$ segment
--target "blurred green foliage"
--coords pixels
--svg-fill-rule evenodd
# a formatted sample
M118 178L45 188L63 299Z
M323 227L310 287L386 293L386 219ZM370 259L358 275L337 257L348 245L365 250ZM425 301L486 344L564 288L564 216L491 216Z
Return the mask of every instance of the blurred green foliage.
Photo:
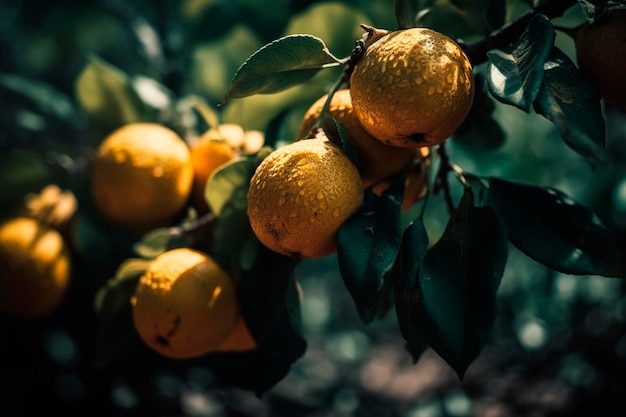
M170 363L142 348L124 316L130 306L111 303L101 310L98 292L106 284L128 292L137 271L129 267L122 279L110 281L122 263L137 256L137 238L100 220L92 205L86 182L91 151L108 132L125 122L148 120L167 124L188 138L207 128L193 103L198 99L214 110L220 121L263 130L271 143L293 140L305 109L330 88L340 74L340 68L323 70L306 83L278 93L231 100L217 109L240 65L262 46L285 35L308 34L320 38L336 57L348 57L362 33L361 23L392 30L398 26L393 1L229 0L134 1L108 0L11 0L0 3L0 206L2 216L12 215L28 195L53 182L74 191L81 208L73 238L75 249L74 282L66 301L54 315L31 323L1 315L0 416L20 416L55 411L70 415L191 415L216 416L273 415L435 416L492 415L498 407L506 415L615 415L624 405L626 358L626 296L623 280L553 271L530 259L512 245L497 296L498 313L487 350L468 369L462 384L439 357L424 348L415 329L401 329L413 358L422 355L417 365L413 365L392 313L367 325L341 279L336 256L301 262L290 271L301 284L300 331L309 346L306 354L287 371L280 356L300 357L302 345L275 345L277 356L218 356L208 362ZM451 160L468 173L480 177L501 177L557 188L590 209L615 230L619 240L626 241L626 118L623 111L602 105L607 158L595 168L563 140L562 130L532 110L525 112L494 99L486 88L479 90L473 115L447 148ZM527 10L528 1L475 1L421 0L419 22L470 44ZM292 332L292 310L274 311L258 282L251 281L245 296L289 325L265 329L259 336L271 339L273 331ZM432 199L424 210L425 228L432 242L445 235L449 209L442 200ZM242 381L232 370L261 376L249 381L252 389L276 383L262 377L288 375L261 399L220 384L216 381ZM555 58L575 64L572 40L558 31L554 41L564 55ZM569 28L586 19L580 10L574 8L552 22ZM139 249L139 253L163 250L158 235ZM224 250L248 244L222 232ZM242 214L235 202L224 202L234 225ZM453 180L451 194L459 202L465 189ZM103 314L122 318L100 328ZM476 67L479 76L487 74L487 62ZM280 288L295 297L293 287L284 282ZM551 394L552 401L537 400L540 392ZM419 212L413 211L402 218L403 226ZM522 201L531 215L534 201ZM110 367L93 359L113 359ZM548 216L546 222L567 228ZM101 356L103 344L112 357ZM112 340L129 343L111 346ZM273 263L256 266L271 269ZM480 229L471 236L482 238Z

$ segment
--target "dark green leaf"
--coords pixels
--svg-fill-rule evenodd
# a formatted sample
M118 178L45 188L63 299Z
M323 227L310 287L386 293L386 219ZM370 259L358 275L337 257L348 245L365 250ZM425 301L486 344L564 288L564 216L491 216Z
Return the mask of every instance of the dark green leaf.
M459 127L454 133L452 139L456 142L468 149L480 151L488 151L497 149L505 142L505 133L499 123L493 116L495 108L494 100L489 94L485 78L480 74L475 74L475 97L468 115Z
M623 251L619 250L615 239L612 234L591 210L577 203L560 191L550 187L542 187L493 178L489 178L489 188L486 194L486 203L495 208L506 226L509 240L528 256L556 271L577 275L590 274L624 278Z
M132 367L136 366L151 353L144 343L139 338L132 321L132 309L130 301L140 277L148 266L148 260L130 258L123 262L118 269L114 277L98 290L95 297L95 308L99 321L99 326L97 335L95 360L97 366L109 370L115 369L127 372Z
M258 165L270 152L270 148L265 148L257 154L249 157L241 158L226 164L212 175L207 183L205 194L211 210L218 218L213 245L214 255L218 261L228 269L235 271L248 269L255 260L258 243L251 228L247 214L247 194L249 183Z
M353 144L349 139L345 131L342 126L338 123L336 119L332 118L333 126L333 133L336 131L340 139L342 148L344 152L355 166L360 170L362 168L363 164L359 157L358 153L355 148Z
M395 308L401 334L406 342L405 347L412 356L415 363L427 347L424 335L425 315L425 309L419 284L420 278L423 273L423 263L428 247L428 237L421 216L408 226L403 234L401 246L392 272L394 279Z
M257 342L259 349L276 360L282 360L287 366L302 356L306 348L306 343L300 334L300 325L297 321L297 317L293 312L294 306L299 304L293 272L298 262L295 258L278 254L260 245L255 264L249 270L242 273L239 289L241 310L252 335Z
M365 200L359 210L346 220L338 232L338 259L339 269L344 282L355 303L362 318L377 316L376 312L366 312L372 308L383 287L385 274L392 265L401 241L401 205L404 181L393 181L389 189L379 197L368 188L365 192Z
M548 57L553 46L556 34L550 20L543 15L536 15L530 21L526 29L514 45L510 48L502 50L494 49L487 53L489 60L487 68L487 78L489 90L496 99L506 104L510 104L529 113L532 104L539 91L543 78L544 63Z
M118 268L114 277L98 290L94 302L94 308L99 317L104 320L116 314L117 311L130 304L130 299L134 291L140 276L144 273L147 268L150 261L145 259L129 258L122 263Z
M566 144L572 149L581 155L589 159L592 166L597 166L605 157L605 125L601 105L601 97L588 80L579 73L575 65L563 52L555 48L549 60L544 65L544 82L534 104L535 111L554 123Z
M418 276L427 318L425 328L425 335L428 343L457 373L460 379L487 342L496 317L496 295L504 270L507 258L507 242L504 228L494 209L490 207L476 207L473 202L473 192L467 188L457 208L450 218L447 226L442 236L427 253L424 260L424 272Z
M312 35L287 35L272 42L262 47L249 57L236 72L222 102L223 105L229 98L241 98L256 94L272 94L305 82L309 80L322 69L340 65L340 61L330 53L322 40Z

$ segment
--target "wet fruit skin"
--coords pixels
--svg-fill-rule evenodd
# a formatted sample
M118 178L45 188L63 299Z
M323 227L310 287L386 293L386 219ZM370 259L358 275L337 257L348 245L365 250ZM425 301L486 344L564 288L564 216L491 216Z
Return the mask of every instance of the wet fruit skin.
M217 350L235 328L240 315L235 286L228 274L207 254L187 248L178 248L165 252L153 260L146 271L141 277L131 300L134 326L142 340L151 348L163 356L180 359L198 357Z
M322 126L327 137L333 142L341 146L341 139L334 122L341 126L347 138L354 150L359 163L357 164L364 187L368 187L381 181L387 179L408 169L416 159L420 157L419 149L409 149L390 146L376 139L365 130L354 112L349 89L340 89L333 94L328 111L328 116ZM313 127L321 115L323 106L327 99L328 93L314 102L304 115L299 131L298 137L305 137Z
M582 73L589 78L594 85L600 92L605 101L626 110L626 9L618 9L607 13L593 24L585 23L576 30L575 37L576 55L579 68Z
M248 195L248 215L252 229L261 242L271 250L289 256L308 258L320 258L335 252L337 248L336 236L340 225L363 203L363 188L358 171L340 147L323 137L297 141L277 149L264 159L257 168L251 180Z
M468 114L474 98L474 82L472 65L460 46L446 35L427 28L413 28L389 33L371 45L357 63L349 81L355 113L367 131L382 142L398 147L420 147L437 145L452 135Z
M58 307L65 295L70 281L71 265L70 251L59 232L46 226L34 219L25 217L18 217L4 221L0 226L0 310L18 316L26 318L38 318L50 314Z

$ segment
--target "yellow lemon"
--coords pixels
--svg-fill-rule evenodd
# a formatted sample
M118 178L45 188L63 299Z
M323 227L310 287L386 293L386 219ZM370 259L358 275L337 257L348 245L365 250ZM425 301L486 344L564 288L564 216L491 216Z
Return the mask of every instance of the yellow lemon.
M260 163L251 179L248 194L248 215L252 229L261 242L270 249L281 254L310 258L319 258L335 252L337 247L336 236L341 225L363 203L363 188L358 170L339 146L322 137L294 142L275 150Z
M69 250L59 232L54 229L44 225L33 218L18 217L4 221L0 226L0 310L19 316L27 318L33 318L45 316L55 310L65 296L70 279L71 267L71 259Z
M179 135L167 127L152 123L137 123L124 126L116 130L106 137L99 146L94 156L91 175L91 184L95 205L104 217L111 222L134 230L141 233L156 227L169 226L187 203L191 190L194 174L189 147Z
M349 89L340 89L333 94L328 110L329 119L321 126L327 136L332 142L341 145L341 140L332 118L341 126L348 140L354 149L359 162L358 166L364 188L383 180L387 179L399 173L408 169L419 155L419 149L409 149L390 146L376 139L365 130L354 112ZM321 115L323 107L328 97L327 93L313 103L304 115L299 131L299 138L305 137L311 130Z
M146 271L141 277L131 300L134 326L142 340L153 350L164 356L172 358L190 358L202 356L216 350L226 339L235 327L240 316L235 287L229 275L207 254L187 248L179 248L170 250L160 255L151 262Z
M474 82L472 65L464 52L458 44L446 35L428 28L412 28L389 33L370 45L356 65L350 79L352 101L356 114L366 130L380 141L394 146L405 147L420 147L437 145L453 134L469 113L474 97Z

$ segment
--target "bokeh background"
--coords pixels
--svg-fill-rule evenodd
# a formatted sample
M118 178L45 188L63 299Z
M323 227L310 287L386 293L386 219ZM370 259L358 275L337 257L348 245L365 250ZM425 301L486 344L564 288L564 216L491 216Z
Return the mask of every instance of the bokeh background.
M211 106L218 106L236 69L259 47L285 34L306 33L320 37L337 57L348 56L362 32L361 22L390 30L397 27L393 0L314 1L310 0L56 0L1 0L0 7L0 213L6 216L30 194L52 183L73 191L79 200L79 227L73 236L76 252L72 287L62 306L51 316L31 322L0 315L0 416L50 414L102 416L333 416L412 417L621 415L626 405L626 293L623 279L558 274L534 262L512 247L498 296L498 317L490 342L461 381L439 356L429 349L415 365L405 350L394 315L364 326L338 274L335 257L303 261L295 272L304 294L301 307L303 330L309 348L285 379L260 398L243 389L217 384L210 370L200 364L160 362L159 366L104 369L95 362L99 324L93 308L94 295L124 259L132 255L134 240L122 231L94 222L86 185L90 152L114 126L133 119L160 121L187 135L202 129L202 119L189 108L190 97L199 97ZM448 141L451 160L468 172L509 178L557 187L596 212L604 222L626 237L626 113L604 105L608 159L596 169L564 145L554 126L540 116L492 102L502 141L468 135ZM329 69L305 84L274 95L232 100L218 111L223 121L262 131L274 140L292 141L305 109L329 89L339 73ZM121 78L131 81L143 104L138 114L121 112L118 99L109 99L102 113L90 111L89 98L99 94L84 71L90 64L118 70ZM446 0L420 2L434 7L423 23L470 43L489 32L488 24ZM434 238L445 228L445 206L435 198L429 205L427 228ZM554 22L567 27L582 23L583 16L575 9ZM527 1L506 1L509 19L527 9ZM571 39L559 32L556 44L575 60Z

